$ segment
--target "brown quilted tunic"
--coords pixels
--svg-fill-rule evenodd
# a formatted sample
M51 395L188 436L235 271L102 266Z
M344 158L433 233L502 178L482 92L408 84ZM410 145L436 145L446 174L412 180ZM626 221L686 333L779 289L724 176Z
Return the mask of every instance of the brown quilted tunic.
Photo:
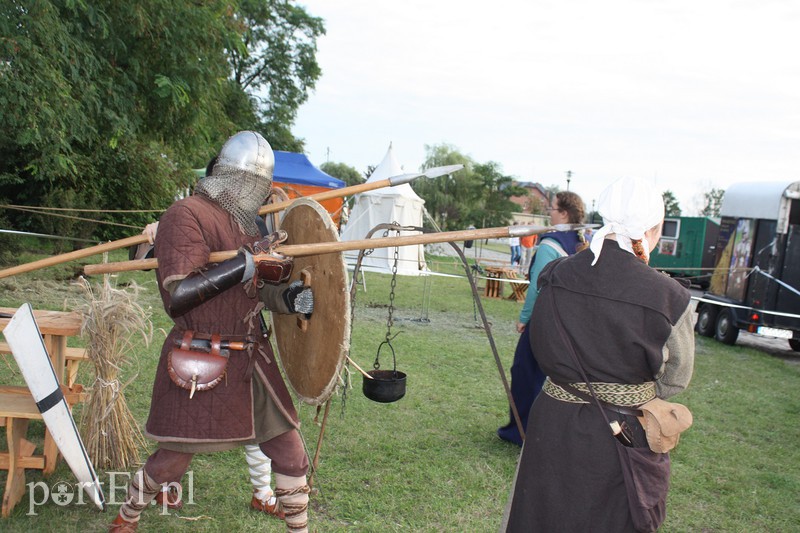
M224 292L174 320L175 324L164 343L154 382L150 412L146 427L146 435L161 442L214 443L254 439L252 378L257 372L273 403L294 428L299 426L298 417L268 341L262 337L259 320L260 300L248 297L242 284ZM161 296L166 308L171 297L165 285L182 279L205 266L211 252L238 249L257 240L242 233L228 213L215 204L199 196L191 196L172 205L160 219L155 248L159 264L157 275ZM210 391L196 392L191 400L188 391L173 384L167 372L167 356L176 338L180 339L187 328L202 334L219 333L223 339L239 340L250 334L258 341L252 352L231 351L226 379Z

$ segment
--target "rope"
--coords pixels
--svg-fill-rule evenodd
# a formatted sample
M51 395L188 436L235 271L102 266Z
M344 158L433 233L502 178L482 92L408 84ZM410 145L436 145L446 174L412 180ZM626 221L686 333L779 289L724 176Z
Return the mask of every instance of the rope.
M99 241L95 240L70 237L63 236L51 235L39 233L27 232L11 230L6 230L0 229L0 233L22 235L53 239L60 240L65 240L82 242L93 243L98 243Z
M44 206L24 206L9 204L0 204L0 208L21 209L35 209L43 211L70 211L83 212L106 213L154 213L163 212L165 209L151 210L104 210L94 209L72 208L42 207Z
M692 297L694 301L717 305L717 306L752 310L757 312L763 314L793 318L800 318L800 314L787 313L783 312L765 310L752 307L713 300L700 297ZM757 266L750 269L748 276L754 273L760 274L777 283L795 294L800 295L800 291L788 284L778 279L764 271ZM734 268L732 270L738 270Z
M800 295L800 291L780 280L769 274L761 269L757 266L755 266L751 273L754 272L762 275L776 282L785 288L798 295Z
M769 311L749 306L740 305L723 302L721 301L708 299L700 297L691 297L692 300L699 302L712 304L723 307L726 307L751 310L759 313L792 318L800 318L800 314L796 314L773 311Z
M91 222L99 224L104 224L128 228L141 229L137 226L118 223L73 216L57 214L58 213L48 213L49 216L53 216L70 219ZM25 212L30 212L41 215L45 214L41 210L34 208L13 207L6 205L4 206L0 205L0 207L17 210Z
M245 455L251 482L254 488L254 494L260 501L272 504L274 502L268 502L274 493L271 487L271 459L265 455L257 444L245 445Z
M99 383L101 387L107 387L111 388L112 392L111 400L109 402L100 418L100 422L104 422L111 413L118 398L119 398L120 386L119 380L115 379L110 381L106 381L99 376L98 375L94 381Z

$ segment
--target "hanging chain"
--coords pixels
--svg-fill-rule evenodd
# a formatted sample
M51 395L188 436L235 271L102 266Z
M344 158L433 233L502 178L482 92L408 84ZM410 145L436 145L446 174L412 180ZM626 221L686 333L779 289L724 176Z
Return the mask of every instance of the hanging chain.
M390 342L392 338L391 331L393 324L393 318L395 294L397 275L397 270L399 258L399 247L394 247L394 259L392 269L392 277L390 285L390 290L389 305L387 321L387 329L384 342L386 344L393 350ZM379 356L380 354L380 347L379 347L373 366L376 370L380 368ZM388 237L389 231L388 229L384 232L383 237ZM396 230L397 235L400 236L400 230ZM398 225L395 221L393 224Z
M390 341L391 329L393 325L393 317L397 271L399 255L399 247L394 247L394 260L392 270L392 277L390 285L389 310L388 313L387 324L386 341Z

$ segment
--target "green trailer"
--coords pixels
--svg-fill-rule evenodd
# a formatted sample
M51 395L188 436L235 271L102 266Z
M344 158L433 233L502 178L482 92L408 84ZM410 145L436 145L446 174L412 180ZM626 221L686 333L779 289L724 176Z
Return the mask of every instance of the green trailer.
M652 267L665 272L674 277L681 277L686 278L692 283L706 289L709 284L714 264L716 245L719 232L720 222L719 218L705 217L665 217L662 237L657 247L651 255L649 263Z

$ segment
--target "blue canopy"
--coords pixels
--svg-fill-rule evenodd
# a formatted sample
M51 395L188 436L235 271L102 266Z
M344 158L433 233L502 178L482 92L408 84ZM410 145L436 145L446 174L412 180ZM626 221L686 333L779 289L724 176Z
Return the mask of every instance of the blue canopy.
M300 185L308 185L336 189L345 187L345 182L329 175L315 167L309 160L305 154L281 151L274 150L275 163L273 180L280 183Z

